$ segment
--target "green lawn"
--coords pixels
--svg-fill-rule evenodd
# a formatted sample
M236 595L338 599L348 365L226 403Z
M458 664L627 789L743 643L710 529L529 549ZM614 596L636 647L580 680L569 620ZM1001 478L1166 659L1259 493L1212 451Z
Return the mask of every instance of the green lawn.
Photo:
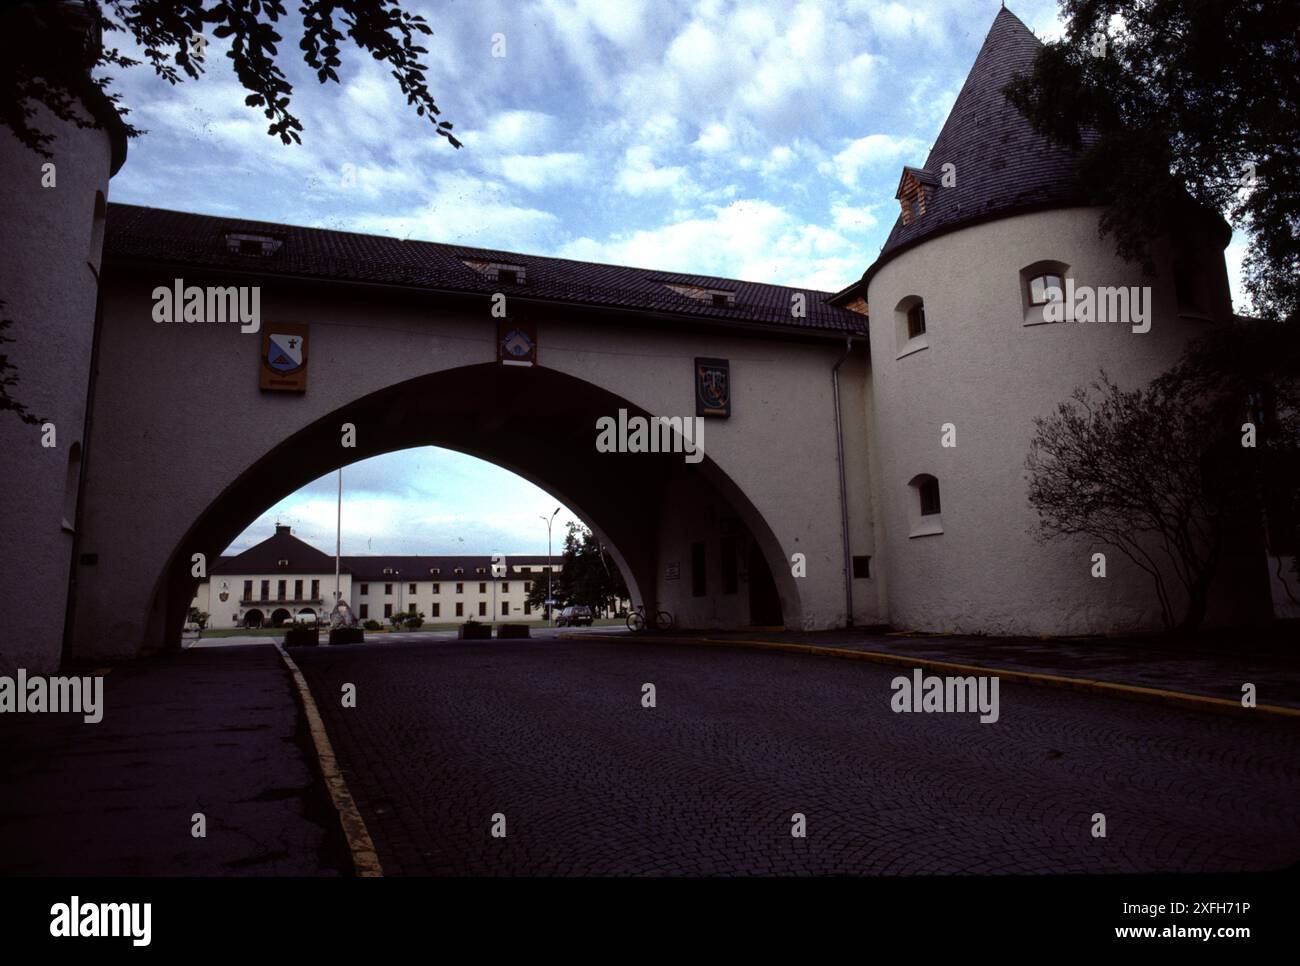
M283 637L284 628L264 628L255 628L205 629L201 635L201 639L211 639L248 636ZM418 631L444 631L455 630L460 626L460 622L452 623L426 623ZM593 626L621 626L625 624L625 618L602 618L594 620ZM382 634L388 632L387 628L385 631L366 631L367 634ZM550 625L529 622L530 626L544 627ZM321 626L322 635L327 633L327 627ZM492 622L494 628L500 624L509 622ZM403 627L399 633L411 633Z

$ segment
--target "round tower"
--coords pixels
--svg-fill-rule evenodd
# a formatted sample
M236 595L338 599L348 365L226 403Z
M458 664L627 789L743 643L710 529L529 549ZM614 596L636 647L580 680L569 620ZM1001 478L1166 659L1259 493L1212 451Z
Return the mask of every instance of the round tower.
M1141 386L1176 362L1188 341L1231 313L1223 253L1229 231L1222 221L1162 252L1156 278L1116 255L1114 238L1099 238L1100 208L1084 206L1075 186L1075 156L1037 135L1001 92L1015 73L1030 70L1039 42L1012 12L1000 10L923 168L904 168L897 195L902 211L880 255L854 290L869 302L874 424L872 440L882 533L884 608L895 627L995 634L1079 634L1160 628L1160 610L1149 577L1115 550L1081 538L1036 542L1025 467L1036 417L1049 416L1078 387L1090 384L1103 369L1123 389ZM1048 290L1073 293L1077 286L1117 292L1110 321L1056 321ZM1091 574L1096 551L1108 557L1104 580Z
M60 661L73 561L78 495L86 452L86 417L96 329L98 282L109 179L125 161L126 131L113 105L91 82L88 74L100 50L100 29L95 13L83 3L67 2L10 6L0 16L0 27L10 43L54 61L74 57L85 70L76 87L74 111L87 128L35 104L29 125L53 139L44 147L47 157L22 142L9 127L0 127L0 221L4 226L4 253L0 261L0 318L12 321L1 330L0 353L8 363L0 377L15 377L6 394L23 409L0 409L0 446L5 462L0 484L0 582L10 603L5 636L0 643L0 673L23 667L36 674L55 669Z

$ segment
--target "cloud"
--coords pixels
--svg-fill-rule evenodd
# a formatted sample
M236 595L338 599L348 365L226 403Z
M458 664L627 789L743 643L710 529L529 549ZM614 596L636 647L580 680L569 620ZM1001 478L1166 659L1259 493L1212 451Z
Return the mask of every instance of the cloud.
M704 128L692 146L705 154L716 154L730 150L734 144L731 133L726 126L713 121Z
M835 227L843 231L858 232L873 228L879 224L879 220L874 213L873 209L877 207L876 205L861 207L844 204L833 204L831 208L832 221Z
M838 289L860 275L866 266L865 254L838 231L801 222L786 209L761 200L738 200L724 206L711 206L708 214L679 219L654 229L644 229L618 234L601 242L589 237L578 238L561 247L559 254L565 257L638 266L653 269L729 277L769 283L814 287L827 290Z
M493 464L461 453L432 447L422 447L374 457L345 467L342 524L343 554L483 554L495 552L536 554L546 552L546 527L538 517L562 506L551 532L559 536L576 515L545 490ZM295 535L327 553L333 553L338 507L335 473L329 473L269 508L232 543L229 553L237 553L271 536L275 523L292 525Z
M534 191L558 185L584 183L589 177L588 162L585 155L575 152L551 152L543 155L509 155L500 159L494 166L498 173L508 181Z
M515 203L506 187L500 183L468 174L448 172L435 174L428 183L424 200L407 209L376 211L349 217L348 224L355 230L399 237L512 250L535 250L545 247L561 220L550 211Z
M819 167L822 173L836 176L844 185L855 186L860 184L865 169L877 169L887 164L897 164L906 159L912 159L914 163L922 163L925 159L919 156L924 148L923 143L913 136L898 137L884 134L872 134L849 141L844 148ZM892 172L892 179L897 181L897 172ZM875 184L883 183L877 174Z
M484 156L505 153L529 153L551 145L556 135L558 124L554 116L539 110L505 110L493 116L483 129L463 131L458 135L475 156Z

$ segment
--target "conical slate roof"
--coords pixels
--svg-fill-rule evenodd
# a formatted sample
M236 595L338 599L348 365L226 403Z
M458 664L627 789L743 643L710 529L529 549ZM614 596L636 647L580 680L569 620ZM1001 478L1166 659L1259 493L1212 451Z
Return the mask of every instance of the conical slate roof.
M964 224L1026 209L1081 202L1076 185L1076 154L1033 131L1028 121L1006 99L1001 89L1017 74L1030 71L1041 42L1009 9L1000 9L927 160L923 170L934 179L942 179L945 164L954 164L955 186L928 189L925 213L904 224L900 215L868 276L894 253L921 240Z

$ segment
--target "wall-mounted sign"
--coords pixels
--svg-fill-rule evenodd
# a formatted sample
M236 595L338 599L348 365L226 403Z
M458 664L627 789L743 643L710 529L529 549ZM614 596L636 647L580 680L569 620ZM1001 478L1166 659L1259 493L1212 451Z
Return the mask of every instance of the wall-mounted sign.
M666 580L675 580L680 578L680 566L678 562L665 564L664 576Z
M695 376L696 416L729 417L731 405L729 371L729 361L724 359L695 358Z
M304 324L275 323L264 326L263 334L259 385L262 390L305 392L307 384L308 344L308 326Z
M517 318L498 319L497 332L498 362L504 365L515 366L534 366L537 361L537 335L535 323Z

